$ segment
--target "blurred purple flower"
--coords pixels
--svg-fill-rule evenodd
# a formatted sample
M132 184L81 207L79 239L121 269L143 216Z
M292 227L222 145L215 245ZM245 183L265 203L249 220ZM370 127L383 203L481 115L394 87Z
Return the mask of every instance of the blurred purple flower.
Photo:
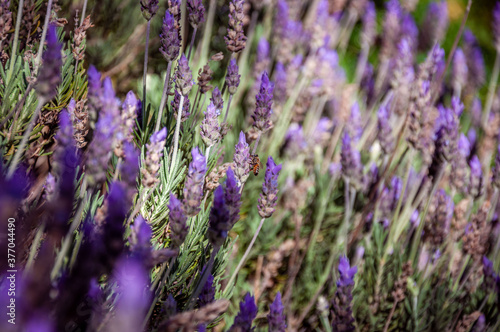
M468 76L467 60L464 53L461 48L457 48L454 55L453 62L453 86L456 91L460 91L466 84Z
M181 118L181 122L185 122L189 117L191 113L189 112L190 108L190 101L187 95L184 98L182 111ZM179 107L180 107L180 100L181 96L177 90L176 90L174 94L174 97L171 102L171 105L175 119L177 119Z
M334 298L332 301L332 326L334 331L342 331L346 332L355 330L351 304L352 300L352 290L354 286L354 277L357 272L357 266L351 267L349 261L346 257L341 257L340 259L338 268L339 276L336 283L337 287Z
M210 99L211 103L213 103L213 104L217 110L221 110L223 109L223 105L224 101L221 92L218 87L215 87L213 91L212 92L212 96Z
M189 217L195 216L201 210L200 206L203 198L203 188L204 180L207 168L205 157L200 152L196 146L192 151L192 160L189 167L184 188L184 196L183 207L185 214Z
M381 105L377 113L378 123L378 128L377 137L379 141L381 147L385 154L390 154L395 146L394 139L392 133L392 128L388 121L390 117L388 111L387 106Z
M238 181L240 187L245 183L248 178L250 171L250 150L249 146L246 141L245 134L240 131L239 140L235 147L235 150L233 158L234 165L234 173Z
M473 198L477 198L483 195L484 189L484 182L483 175L481 167L481 163L475 154L469 161L470 170L469 193Z
M374 39L376 35L376 12L374 3L372 1L368 1L366 7L365 12L362 18L362 22L361 43L362 47L366 47L366 48L370 47L373 43Z
M232 226L239 220L239 216L241 204L241 198L240 187L238 184L237 179L231 167L229 167L227 171L227 178L225 184L225 203L229 212L229 220Z
M37 77L37 83L35 87L37 94L42 97L47 101L55 97L57 88L62 81L61 75L62 59L61 53L62 45L58 40L56 26L51 23L48 28L46 40L47 44L47 48L42 55L42 65L40 66L40 70Z
M171 192L169 201L168 205L169 213L169 223L171 231L170 236L171 243L171 247L175 248L179 248L184 241L188 233L187 218L183 210L181 202L176 196L175 194Z
M208 238L211 244L215 247L220 247L224 242L232 225L229 219L230 214L225 201L225 197L223 187L219 185L214 193L214 199L212 208L210 212L209 221Z
M286 322L286 317L284 313L284 307L281 300L281 295L279 290L273 302L270 306L270 311L267 317L268 321L269 331L276 332L285 332L287 327Z
M203 287L198 298L198 301L199 307L202 307L209 304L214 302L215 298L215 293L214 278L212 274L210 274L207 279L204 286Z
M270 129L272 125L271 119L272 109L274 83L270 82L266 71L262 74L260 90L256 97L256 108L252 117L253 121L254 119L253 127L261 132L265 132Z
M351 139L348 133L344 133L342 140L341 157L343 175L347 178L356 183L360 183L362 179L362 168L360 152L352 146Z
M257 314L258 309L255 303L254 297L247 293L244 299L240 304L239 308L240 308L239 312L235 318L234 322L228 332L248 332L252 331L252 323L255 318Z

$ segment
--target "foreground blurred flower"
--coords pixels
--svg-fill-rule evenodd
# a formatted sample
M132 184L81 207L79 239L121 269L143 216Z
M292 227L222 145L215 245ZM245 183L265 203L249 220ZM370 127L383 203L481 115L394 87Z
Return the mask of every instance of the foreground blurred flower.
M227 178L225 184L225 203L228 209L229 213L229 220L231 225L234 225L239 219L239 215L241 204L241 198L240 187L237 182L235 175L231 167L229 167L227 171Z
M207 167L205 158L196 146L192 151L192 160L189 167L184 188L184 197L183 206L185 214L190 217L195 216L201 209L200 205L203 198L203 185Z
M280 292L278 292L273 302L270 306L270 311L267 317L268 321L269 331L272 332L286 332L286 318L284 314L284 308L281 301L281 296Z
M352 290L354 286L354 277L357 272L357 266L350 267L349 260L345 257L341 257L338 266L339 277L336 283L337 287L334 298L332 302L332 325L333 331L340 331L344 332L355 331L354 323L354 319L352 315L352 309L351 305L352 299Z
M183 211L181 202L174 193L170 193L170 199L168 204L169 212L169 225L171 230L170 237L171 243L171 247L175 248L179 248L182 244L188 232L188 227L186 223L187 218Z
M202 307L215 301L215 294L214 279L213 275L210 274L207 279L204 285L198 298L198 303L199 307Z
M56 26L51 24L48 28L46 42L47 40L47 47L42 56L42 61L43 65L40 68L37 78L37 83L35 88L38 95L46 100L52 99L56 94L56 90L61 82L62 81L61 76L62 58L61 54L62 44L59 43L57 35Z
M477 198L483 195L484 189L484 185L483 174L480 161L476 155L474 155L469 162L470 170L469 193L473 198Z
M150 143L146 145L147 151L146 156L144 162L144 166L141 171L143 178L143 185L148 188L152 188L155 184L159 182L158 175L158 171L161 165L161 160L163 156L163 150L165 146L167 134L166 128L164 128L159 131L153 134L150 139Z
M255 303L254 297L247 293L244 299L240 304L239 308L241 309L235 318L234 323L228 331L233 332L248 332L252 331L252 323L255 318L257 314L258 309Z
M211 243L215 248L219 248L224 242L227 237L228 233L232 226L229 220L229 211L226 205L224 191L222 186L219 186L214 193L214 200L212 208L210 212L209 221L208 237Z
M281 172L282 165L276 165L272 157L269 156L266 166L266 170L265 177L262 188L262 192L258 201L258 209L259 215L263 218L267 218L271 217L274 212L278 197L278 177L280 170Z

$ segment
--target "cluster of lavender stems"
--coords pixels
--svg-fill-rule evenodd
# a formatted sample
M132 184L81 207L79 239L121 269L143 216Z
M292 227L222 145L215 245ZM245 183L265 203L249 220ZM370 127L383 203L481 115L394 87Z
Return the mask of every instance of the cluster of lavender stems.
M68 328L93 331L225 330L230 331L268 330L385 331L402 330L497 331L500 327L500 95L500 2L491 11L493 64L483 62L484 33L480 44L467 24L473 1L463 4L457 20L444 0L417 5L417 1L358 1L232 0L224 2L196 0L140 0L135 3L146 22L141 101L133 91L122 91L119 77L106 77L83 58L75 58L63 41L67 20L52 0L42 8L20 0L15 18L11 1L0 2L0 104L0 225L16 235L16 254L0 264L0 276L15 272L19 287L15 296L6 292L7 278L0 282L0 303L4 309L15 297L19 330L59 331ZM146 90L147 79L159 80L157 70L147 66L152 57L167 68L161 88ZM70 41L93 48L85 33L69 36ZM14 235L0 240L0 250L10 253Z

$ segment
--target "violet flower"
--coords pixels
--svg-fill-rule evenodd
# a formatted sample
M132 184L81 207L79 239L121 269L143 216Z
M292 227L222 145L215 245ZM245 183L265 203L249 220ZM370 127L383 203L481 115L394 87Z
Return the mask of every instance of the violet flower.
M446 194L445 189L439 189L433 198L427 214L424 221L424 235L423 240L428 243L434 248L438 248L445 240L449 232L451 222L454 210L454 204L452 198Z
M351 304L352 300L352 290L354 286L354 277L357 272L357 266L351 267L349 261L346 257L341 257L340 259L338 268L339 276L336 283L337 287L334 298L332 302L332 326L334 331L341 331L346 332L355 331L354 323L354 319L352 315L352 308Z
M61 53L62 45L58 40L56 29L56 25L50 24L48 28L46 40L47 42L47 47L42 56L42 64L40 67L35 88L38 95L48 101L49 100L55 97L57 88L62 81L61 75L62 59Z
M186 95L184 98L182 111L181 118L181 122L185 122L188 119L191 114L189 111L190 109L190 101L189 99ZM181 96L177 90L175 90L174 97L171 102L171 106L173 111L174 118L177 119L179 107L180 105L180 98Z
M147 258L151 250L151 246L150 242L151 240L152 232L151 228L145 219L139 214L134 221L133 225L131 227L131 233L129 239L130 246L133 252L137 258L141 260Z
M456 188L462 193L466 193L467 185L468 185L467 168L468 168L467 159L470 153L470 144L468 139L462 132L458 140L457 148L457 152L454 157L451 163L451 170L450 177L451 185Z
M175 20L168 10L166 10L161 32L160 37L161 45L159 50L167 62L171 62L176 60L179 54L181 45L181 41L179 37L179 33L175 27Z
M182 54L180 58L178 63L178 67L176 73L176 88L179 93L185 97L188 96L191 89L194 84L192 74L187 58Z
M279 290L273 302L270 306L270 311L267 316L269 329L270 332L285 332L287 327L286 322L286 318L284 312L284 306L282 305L281 296Z
M262 192L258 201L258 209L259 215L263 218L267 218L271 217L274 212L278 197L278 177L280 170L281 172L282 165L276 165L272 157L269 156L266 166L266 170L265 177L262 188Z
M345 133L342 139L341 157L341 161L343 174L347 179L349 179L355 183L361 183L362 179L362 168L360 152L352 146L351 139L348 133Z
M495 290L496 286L496 281L498 277L494 270L493 264L494 263L485 256L482 257L483 271L483 276L484 276L482 288L489 292L490 292Z
M286 71L284 66L281 62L277 62L274 71L274 79L276 83L274 92L276 101L280 104L282 104L286 101L287 93L287 71Z
M400 22L402 14L402 9L400 6L399 1L395 0L391 0L387 2L386 1L385 6L386 10L383 22L383 35L381 52L383 57L389 58L396 53L396 47L400 33Z
M244 299L240 304L239 308L240 308L239 312L235 318L234 322L228 332L248 332L252 331L252 323L255 318L257 314L258 309L255 303L254 297L247 293Z
M448 26L449 21L448 12L447 1L440 1L438 2L431 2L428 7L427 15L422 26L422 41L424 45L428 47L437 43L441 42L445 36Z
M203 5L202 0L187 0L187 2L188 20L191 26L196 29L199 25L203 23L205 19L204 20L205 9Z
M469 193L473 198L477 198L483 195L484 189L484 182L483 175L481 167L481 163L476 155L474 155L469 162L470 170Z
M184 188L184 195L183 206L184 212L189 218L199 213L201 209L200 207L203 196L203 186L207 167L205 158L196 146L192 151L192 160L189 167Z
M346 129L353 141L358 142L362 135L363 131L362 121L361 114L359 106L359 102L355 101L352 106L348 122L346 124Z
M278 0L276 6L276 14L274 20L274 30L276 34L277 38L282 39L286 31L288 22L289 20L289 7L287 1L283 0Z
M221 140L221 129L218 118L221 112L217 110L213 103L210 103L207 108L206 112L203 112L205 116L200 126L201 130L200 129L200 134L204 143L205 143L207 147L211 147L217 143Z
M231 167L229 167L226 173L227 177L225 184L225 203L228 209L229 213L229 220L232 226L239 220L240 216L239 216L241 204L242 204L241 199L240 187L238 184L237 179Z
M385 154L390 154L395 146L394 138L392 134L392 129L389 123L389 119L390 117L388 111L387 106L381 105L377 113L378 123L377 121L378 128L377 137L380 144L381 148Z
M150 142L146 145L147 151L146 156L144 162L144 166L141 171L143 178L143 185L148 188L153 188L155 184L159 182L158 176L158 172L160 168L161 164L161 159L163 156L163 151L165 146L167 134L166 127L151 135Z
M272 109L274 83L270 82L266 71L262 74L260 90L256 97L256 108L252 117L253 121L254 119L253 127L263 133L270 129L272 125L271 119Z
M210 274L207 279L198 297L198 301L199 307L202 307L215 301L215 293L214 278L212 274Z
M444 161L449 162L451 161L457 150L458 136L458 118L456 113L451 109L443 107L440 107L440 119L441 125L437 132L436 143L436 151L439 157L443 159Z
M121 169L121 178L126 186L127 194L130 201L133 197L136 191L137 183L136 179L139 172L140 166L140 154L138 149L136 149L133 143L127 142L123 145L124 157L123 165Z
M222 110L224 105L224 101L222 97L222 95L218 87L215 87L213 91L212 92L212 96L210 99L211 103L213 103L213 104L217 110Z
M159 1L157 0L140 0L141 10L143 17L149 22L156 13L159 7Z
M468 76L467 60L464 53L461 48L457 48L454 55L453 62L453 86L456 91L461 91L466 84Z
M171 193L168 205L169 211L169 223L171 231L170 236L171 243L171 247L176 248L180 247L184 241L188 233L187 218L184 213L183 208L181 202L174 193Z
M126 96L125 100L121 106L122 110L121 117L121 124L117 139L118 143L122 143L125 141L129 142L133 142L133 133L136 122L138 106L140 102L132 91L129 91Z
M215 247L220 247L224 242L232 225L229 219L229 211L226 205L224 191L222 186L218 186L214 193L214 199L212 208L210 212L209 219L209 228L207 234L209 240L211 244Z
M245 134L240 131L239 140L235 147L235 153L234 151L233 161L235 166L234 173L240 187L246 182L250 173L250 148L246 141Z
M226 80L225 81L228 88L228 90L231 95L234 95L240 83L240 79L241 75L238 74L238 70L239 70L235 59L231 59L227 70Z

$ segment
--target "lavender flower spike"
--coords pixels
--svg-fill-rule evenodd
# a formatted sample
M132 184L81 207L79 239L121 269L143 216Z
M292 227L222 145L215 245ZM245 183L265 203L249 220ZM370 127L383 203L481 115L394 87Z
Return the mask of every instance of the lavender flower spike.
M61 81L61 76L62 58L61 53L62 45L58 40L56 30L56 26L51 24L48 29L46 38L47 42L47 47L42 56L42 61L43 65L41 66L37 79L37 83L35 88L38 95L46 100L52 99L56 94L56 90Z
M239 140L235 147L235 152L233 157L233 161L235 165L234 173L238 181L240 187L246 182L250 173L250 148L246 141L245 134L240 131Z
M483 175L481 167L481 163L476 155L474 155L469 162L470 170L469 193L472 197L476 198L480 197L483 193L484 189L484 184Z
M332 326L334 331L344 331L346 332L355 331L354 322L351 305L352 299L352 290L354 286L354 277L357 272L357 266L350 267L349 260L345 257L341 257L338 266L339 277L337 281L337 288L334 299L332 302Z
M270 129L272 125L271 118L272 111L273 93L274 85L269 79L267 72L262 73L261 83L260 90L256 97L256 108L254 114L252 115L253 121L254 119L253 127L263 133Z
M237 182L237 180L231 167L229 167L227 171L227 178L225 184L225 202L229 212L229 220L232 226L239 220L239 216L241 204L241 198L240 187Z
M180 100L181 96L177 90L176 89L174 96L174 97L171 102L172 110L173 110L174 118L177 119L180 106ZM188 97L184 97L184 98L181 117L181 122L185 122L189 117L191 113L189 112L190 108L190 101Z
M210 242L214 247L220 247L224 242L227 237L228 233L232 226L229 220L229 212L226 205L223 188L220 186L214 191L214 202L212 208L210 212L209 221L209 227L207 235Z
M171 233L170 237L171 241L171 247L175 248L179 248L182 243L183 243L188 232L188 228L186 223L187 219L186 215L184 213L181 202L174 193L170 193L170 199L168 204L169 212L169 224L171 229Z
M140 1L142 16L148 21L150 21L154 15L155 15L159 7L159 1L157 0L142 0Z
M252 331L252 323L255 318L257 314L258 309L255 303L254 297L247 293L244 299L240 304L240 310L235 319L233 324L227 332L248 332Z
M205 158L196 146L192 151L192 155L193 159L189 165L189 167L184 188L184 195L183 208L186 215L190 217L198 214L201 209L200 207L203 196L203 185L205 176L207 169Z
M226 84L228 88L229 94L234 95L240 83L240 79L241 75L238 74L238 67L235 59L231 59L227 70L226 80Z
M183 54L180 58L178 64L178 68L176 74L176 87L178 92L185 97L188 95L191 89L194 84L191 69L189 68L189 64L187 59Z
M455 91L459 93L467 83L468 73L467 60L464 53L461 48L457 48L454 55L453 62L453 86Z
M351 146L351 139L348 133L345 133L342 139L341 160L343 175L347 178L357 183L361 181L362 177L362 168L360 152Z
M268 320L269 332L286 332L286 318L284 314L284 306L282 305L280 292L278 292L273 302L270 306L270 312L267 316Z
M151 188L160 181L157 177L157 173L160 167L160 162L163 155L163 150L165 146L167 134L166 128L164 128L159 131L153 134L150 139L150 143L147 146L147 150L146 157L144 163L144 167L141 171L143 178L143 183L146 188Z
M221 130L218 118L221 112L217 110L213 103L210 103L208 107L206 112L204 112L205 116L200 126L201 129L200 134L203 140L207 147L211 147L217 143L221 140Z
M278 177L280 170L281 172L282 165L276 165L272 157L269 156L266 167L266 172L261 195L258 201L258 209L259 215L263 218L267 218L271 217L274 212L277 203L278 187Z
M175 20L168 10L166 9L161 32L160 37L161 42L160 51L166 61L170 62L174 61L178 57L180 50L181 42L179 38L179 34L175 27Z
M381 147L384 153L387 154L391 153L395 146L394 139L392 136L392 129L389 123L389 114L386 106L382 105L379 109L377 114L378 120L378 130L377 137L379 141Z
M222 95L218 87L215 87L212 93L212 97L210 100L214 105L217 110L222 110L224 101L223 100Z
M242 0L232 0L229 5L229 20L228 35L224 37L228 50L233 53L238 53L242 51L245 47L247 38L244 34L243 27L243 22L245 15L243 7L244 1Z
M207 280L204 285L198 298L198 302L200 308L206 305L214 302L215 298L215 294L214 279L213 275L210 274L207 279Z
M198 26L204 22L204 17L205 9L203 5L202 0L188 0L187 2L188 18L189 22L192 27L196 29Z

